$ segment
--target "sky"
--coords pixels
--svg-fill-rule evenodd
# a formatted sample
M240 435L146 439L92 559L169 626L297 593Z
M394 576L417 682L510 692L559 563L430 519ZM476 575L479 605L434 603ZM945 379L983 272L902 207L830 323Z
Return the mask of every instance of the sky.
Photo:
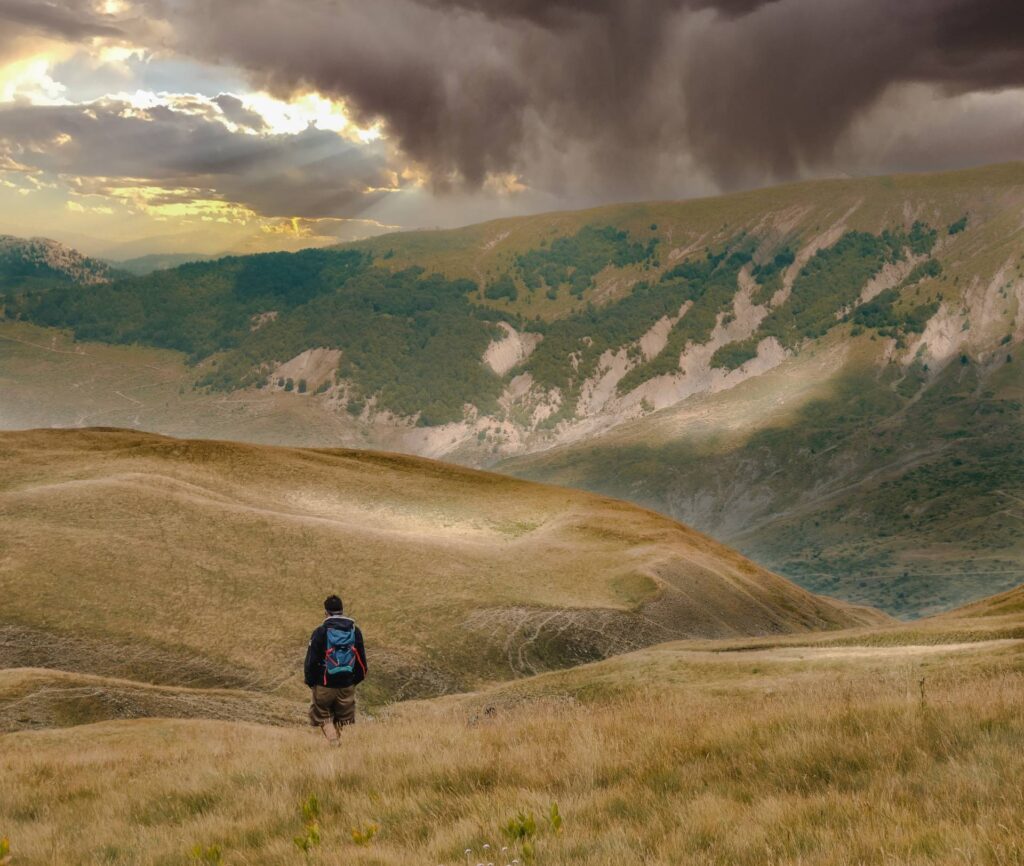
M693 197L805 178L941 170L1024 158L1024 2L1017 0L335 0L0 0L0 233L53 237L90 254L122 259L145 254L251 252L329 244L399 229L456 226L502 216L620 201Z

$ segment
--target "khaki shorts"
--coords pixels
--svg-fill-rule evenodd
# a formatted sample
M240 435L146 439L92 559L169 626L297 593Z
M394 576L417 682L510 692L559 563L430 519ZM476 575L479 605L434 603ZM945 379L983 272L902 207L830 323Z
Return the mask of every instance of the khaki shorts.
M314 726L321 726L329 722L338 727L355 723L355 686L336 688L317 685L312 688L312 700L309 712L310 723Z

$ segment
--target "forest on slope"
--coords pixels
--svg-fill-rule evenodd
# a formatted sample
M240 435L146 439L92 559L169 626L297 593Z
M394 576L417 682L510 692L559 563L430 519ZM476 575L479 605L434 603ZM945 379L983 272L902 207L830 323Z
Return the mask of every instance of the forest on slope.
M945 174L812 182L698 201L623 205L499 221L452 231L397 234L333 249L229 258L98 284L4 282L0 375L7 395L0 417L2 426L114 423L188 436L231 435L252 441L386 447L613 493L685 520L802 583L903 615L919 615L1010 587L1023 563L1016 501L1024 491L1015 429L1023 422L1024 236L1017 217L1024 202L1024 165L1012 164Z

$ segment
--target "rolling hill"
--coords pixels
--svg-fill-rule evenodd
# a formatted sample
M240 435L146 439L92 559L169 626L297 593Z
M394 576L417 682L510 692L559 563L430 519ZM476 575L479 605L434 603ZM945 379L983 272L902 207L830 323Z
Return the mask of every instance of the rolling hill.
M408 456L347 450L268 447L97 429L0 433L0 592L0 851L25 864L158 864L399 863L712 864L802 863L825 866L888 862L1001 864L1024 856L1020 793L1024 636L1020 590L910 624L809 594L669 518L615 500ZM338 588L366 631L372 676L362 688L361 720L334 750L304 724L298 662L324 592Z
M1021 579L1023 558L1015 499L1024 493L1024 471L1016 431L1024 420L1024 379L1020 346L1024 333L1023 163L942 174L816 181L698 201L637 204L502 220L452 231L400 233L328 250L219 259L96 286L1 286L7 321L0 323L0 424L8 427L112 423L186 436L229 436L261 442L386 448L573 485L626 498L690 523L809 588L916 617L1009 588Z
M371 721L346 730L342 749L329 749L315 731L259 724L261 705L233 720L212 716L104 721L73 728L0 733L0 811L12 855L22 864L273 864L302 861L317 864L508 863L754 866L767 862L835 866L884 862L1002 864L1021 860L1024 823L1019 783L1024 691L1020 688L1024 627L1018 610L996 632L978 618L945 616L915 624L769 638L667 643L582 666L493 685L475 692L394 705ZM34 712L63 696L35 691ZM11 681L39 676L14 673L0 679L0 694L9 694ZM317 831L305 854L295 846L306 838L311 814ZM264 599L269 612L281 596Z
M374 677L367 693L371 702L464 690L485 682L578 663L677 637L754 635L833 628L883 620L883 615L812 595L668 518L613 500L409 457L372 452L270 448L211 441L185 441L124 430L76 430L0 434L0 513L4 522L0 562L0 665L90 675L76 685L100 691L100 703L196 704L193 694L130 690L123 679L185 689L220 689L204 703L214 718L239 698L222 690L254 690L261 717L279 713L259 695L295 698L304 689L296 672L325 595L337 589L366 632ZM66 678L51 684L53 691L70 687Z

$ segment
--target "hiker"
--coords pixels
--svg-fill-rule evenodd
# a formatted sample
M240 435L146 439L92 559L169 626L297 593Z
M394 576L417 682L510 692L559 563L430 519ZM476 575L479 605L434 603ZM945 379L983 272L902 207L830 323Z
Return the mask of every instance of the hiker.
M325 620L312 634L308 646L304 667L305 683L312 689L312 700L309 712L310 723L321 728L329 742L338 743L340 728L355 722L355 686L364 679L367 669L362 633L353 620L343 615L343 602L337 595L329 595L324 602Z

